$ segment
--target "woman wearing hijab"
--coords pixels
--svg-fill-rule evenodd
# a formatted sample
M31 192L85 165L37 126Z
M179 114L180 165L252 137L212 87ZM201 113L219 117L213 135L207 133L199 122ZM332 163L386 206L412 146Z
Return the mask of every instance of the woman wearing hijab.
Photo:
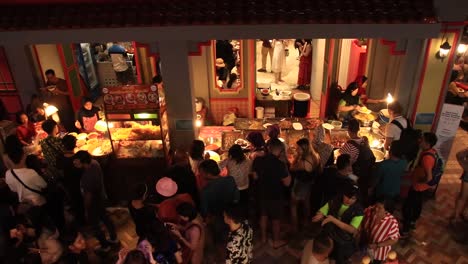
M354 110L358 110L360 109L360 105L362 105L362 102L358 93L359 89L358 84L354 82L349 84L342 98L339 102L338 107L338 112L340 116L345 118L349 118L351 114Z
M77 119L75 123L76 128L81 129L79 130L87 133L95 131L94 127L96 123L99 119L99 108L94 106L92 100L89 98L84 98L82 107L78 110L77 115Z

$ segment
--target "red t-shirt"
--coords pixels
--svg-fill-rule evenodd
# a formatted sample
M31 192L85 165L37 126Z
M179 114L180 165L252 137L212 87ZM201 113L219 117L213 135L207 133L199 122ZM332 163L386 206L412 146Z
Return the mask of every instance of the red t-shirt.
M436 154L436 150L432 149L431 149L421 153L419 164L418 166L422 166L424 169L424 171L430 170L432 171L435 165L435 161L434 156L432 156ZM424 191L430 188L430 186L426 183L419 183L415 182L412 187L417 191ZM433 155L425 155L425 153L429 153ZM432 179L427 179L427 182L431 180Z
M25 127L22 125L17 127L16 132L16 134L18 138L20 141L24 141L28 143L31 143L32 139L36 134L35 127L33 123L28 122L27 127Z
M168 222L177 223L178 221L178 215L176 210L177 206L185 202L195 205L193 200L189 194L179 194L171 198L165 200L159 205L158 214L159 219L164 222Z

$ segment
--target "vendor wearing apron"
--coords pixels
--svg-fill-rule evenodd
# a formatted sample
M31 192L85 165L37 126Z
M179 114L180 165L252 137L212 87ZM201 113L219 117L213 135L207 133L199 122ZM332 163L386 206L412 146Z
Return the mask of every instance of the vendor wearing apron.
M99 108L94 106L93 105L92 100L89 98L85 98L82 107L78 110L77 115L77 121L75 122L75 126L83 132L87 133L95 131L94 127L96 123L99 119Z
M358 83L352 82L354 83L349 84L342 98L339 102L338 110L339 116L339 117L345 119L343 120L347 120L352 117L352 113L354 110L358 110L360 109L360 105L362 105L362 102L359 95L358 94L359 88L357 84Z

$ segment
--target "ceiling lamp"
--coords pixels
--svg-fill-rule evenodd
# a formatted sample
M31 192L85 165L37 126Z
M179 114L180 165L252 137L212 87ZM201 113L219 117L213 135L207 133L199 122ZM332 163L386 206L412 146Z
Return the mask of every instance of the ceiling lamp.
M440 44L440 48L436 55L436 58L440 59L442 61L447 57L451 48L451 46L448 42L448 39L446 39L446 40L441 46Z

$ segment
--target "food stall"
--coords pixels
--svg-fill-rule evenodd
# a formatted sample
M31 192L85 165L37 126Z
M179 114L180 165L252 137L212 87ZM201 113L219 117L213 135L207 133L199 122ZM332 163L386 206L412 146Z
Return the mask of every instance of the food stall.
M164 100L159 100L159 92L157 86L143 85L128 85L124 86L108 87L103 89L104 98L105 115L110 143L114 156L118 159L167 158L169 143L167 115Z
M289 159L295 155L296 143L300 138L308 138L312 143L317 134L319 128L325 133L325 143L331 144L336 150L342 147L349 139L348 133L346 128L342 128L342 122L331 120L327 122L314 118L268 118L260 119L236 118L234 126L222 127L204 127L200 128L199 138L205 142L206 149L212 151L216 151L221 154L226 153L233 144L238 144L247 150L250 144L246 140L247 135L253 131L261 132L266 140L266 128L271 125L277 124L281 130L279 138L286 143ZM367 137L370 145L376 157L376 161L380 161L384 159L383 145L384 141L384 136L379 123L375 121L377 117L374 113L359 115L356 112L356 117L361 123L361 128L359 132L360 137Z

